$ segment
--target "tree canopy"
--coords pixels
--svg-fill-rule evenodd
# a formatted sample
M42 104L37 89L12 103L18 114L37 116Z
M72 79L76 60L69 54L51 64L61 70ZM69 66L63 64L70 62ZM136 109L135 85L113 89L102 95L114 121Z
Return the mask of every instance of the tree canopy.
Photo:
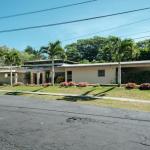
M0 49L0 65L5 65L7 64L5 60L12 55L12 53L17 57L15 61L12 63L15 65L19 65L23 64L25 61L38 60L52 58L61 58L66 59L77 62L84 63L105 62L127 61L138 60L150 60L150 39L137 42L131 39L122 39L118 37L114 36L105 37L95 36L94 37L86 39L81 39L76 41L76 42L66 45L63 50L60 44L60 40L53 43L49 43L48 46L44 46L43 45L41 49L36 49L31 46L27 46L23 51L21 51L14 49L9 48L5 46L1 46Z

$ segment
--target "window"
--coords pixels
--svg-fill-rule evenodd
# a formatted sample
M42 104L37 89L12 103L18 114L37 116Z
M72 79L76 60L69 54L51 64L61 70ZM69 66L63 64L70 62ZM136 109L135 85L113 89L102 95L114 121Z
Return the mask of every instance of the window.
M67 80L68 82L72 81L72 71L67 71Z
M98 77L105 77L105 70L98 70Z
M12 74L13 78L15 75L16 74ZM10 73L9 72L8 77L10 77Z

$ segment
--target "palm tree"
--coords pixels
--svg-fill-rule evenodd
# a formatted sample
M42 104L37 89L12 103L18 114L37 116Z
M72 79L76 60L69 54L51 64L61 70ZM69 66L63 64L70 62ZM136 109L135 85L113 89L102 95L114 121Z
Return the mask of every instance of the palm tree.
M13 50L8 52L5 54L5 64L10 66L10 81L11 87L13 85L13 81L12 76L13 78L12 73L12 66L15 65L19 65L21 61L19 55L20 54L16 51Z
M122 58L123 50L121 47L121 42L122 42L120 38L111 36L109 38L109 42L111 43L109 43L111 46L112 53L111 54L111 58L113 61L117 61L118 63L118 85L120 88L121 85L121 81L122 83L121 79L122 81L121 77L122 79L121 74L121 62Z
M41 52L44 53L48 54L48 55L52 62L52 69L51 74L52 72L51 77L52 85L54 86L55 71L54 64L54 59L60 57L62 57L64 53L64 51L62 47L61 46L61 42L59 41L57 41L53 43L50 42L48 45L49 46L43 47L41 47Z

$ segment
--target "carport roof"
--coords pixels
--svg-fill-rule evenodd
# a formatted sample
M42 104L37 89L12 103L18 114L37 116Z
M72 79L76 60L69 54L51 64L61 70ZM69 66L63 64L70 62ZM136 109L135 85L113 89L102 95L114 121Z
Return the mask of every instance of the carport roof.
M118 64L118 62L114 62L110 63L100 63L86 64L64 64L60 67L68 68L77 67L86 67L101 66L117 66ZM133 65L136 67L136 65L139 66L140 65L144 65L142 66L147 65L149 65L150 67L150 60L146 60L148 61L135 61L125 62L121 62L121 64L122 66Z

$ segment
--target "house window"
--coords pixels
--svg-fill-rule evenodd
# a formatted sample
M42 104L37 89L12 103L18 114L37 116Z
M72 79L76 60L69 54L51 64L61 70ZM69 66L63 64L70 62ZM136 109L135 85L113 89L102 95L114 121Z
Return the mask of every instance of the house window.
M9 78L11 74L9 72L8 76ZM15 75L16 74L12 74L13 78Z
M72 71L67 71L67 80L68 82L72 81Z
M105 70L98 70L98 77L105 77Z

